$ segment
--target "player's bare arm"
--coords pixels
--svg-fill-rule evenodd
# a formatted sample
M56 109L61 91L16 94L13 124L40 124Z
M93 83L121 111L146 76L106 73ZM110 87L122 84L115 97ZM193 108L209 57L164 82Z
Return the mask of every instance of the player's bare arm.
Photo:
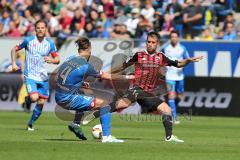
M13 49L12 47L11 54L12 67L12 71L16 71L20 69L16 64L16 60L18 47L16 45Z
M60 62L59 56L53 57L45 56L44 58L45 62L47 62L49 64L59 64Z
M192 62L198 62L203 59L203 56L198 56L196 57L191 57L183 60L179 60L177 66L177 67L181 68L179 67L183 67Z
M103 79L114 80L120 80L129 79L133 79L136 77L133 75L128 75L114 74L110 74L106 72L102 72L101 74L101 78Z

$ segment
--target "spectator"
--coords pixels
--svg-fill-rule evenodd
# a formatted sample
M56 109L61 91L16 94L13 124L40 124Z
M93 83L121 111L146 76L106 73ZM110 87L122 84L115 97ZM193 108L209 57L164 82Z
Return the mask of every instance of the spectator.
M236 40L237 39L237 35L235 31L234 32L234 28L233 23L229 22L226 24L226 28L223 38L225 40Z
M34 13L33 16L35 22L36 22L41 19L41 15L38 13Z
M60 14L56 17L58 20L60 25L60 29L66 33L70 33L70 26L72 19L68 14L68 10L67 12L66 8L61 8Z
M20 16L24 16L24 12L26 8L25 7L22 3L17 3L15 7L15 10L18 11L18 12Z
M240 22L238 22L236 26L236 30L238 38L240 38Z
M118 24L125 23L126 22L128 18L127 17L124 13L124 9L123 11L119 6L115 11L116 11L114 21L113 19L113 24Z
M229 12L226 17L224 21L223 30L226 30L226 25L228 22L233 23L235 29L235 20L232 12Z
M164 23L164 19L163 15L159 12L157 12L159 11L155 12L154 16L153 27L154 31L158 32L162 30L163 24Z
M130 38L131 36L130 32L126 30L128 29L127 28L125 24L115 24L114 29L111 33L111 38L126 39Z
M3 23L0 22L0 37L4 36L5 32L4 34L4 28Z
M151 22L153 22L153 19L155 11L150 0L147 0L146 3L145 9L144 7L141 11L141 15L142 15Z
M132 5L132 8L140 8L141 6L141 1L139 0L129 0L128 2L131 7Z
M89 18L88 16L86 20L89 21L90 21L94 24L92 25L96 25L97 21L99 17L98 12L95 10L91 10L89 16Z
M67 0L66 5L65 3L65 7L68 8L66 9L72 12L76 12L75 11L82 8L83 7L82 4L81 0Z
M185 8L183 12L184 12L183 17L183 37L186 38L189 36L192 38L196 37L197 36L201 33L201 30L196 30L195 31L194 26L202 25L204 8L200 5L199 0L188 0L189 2L189 6Z
M232 11L230 10L228 10L227 3L228 0L213 0L213 4L210 6L209 7L213 14L214 19L216 19L215 24L216 22L217 27L219 23L219 22L223 21L225 16L230 12Z
M142 15L140 15L139 20L139 22L136 29L136 33L135 37L137 38L146 40L147 33L151 30L153 29L153 24L149 21L150 20L146 18Z
M124 14L127 14L131 12L131 7L128 2L128 0L120 0L120 3L118 9L123 11Z
M111 19L114 18L114 6L111 0L101 0L103 5L103 9L107 16L107 17Z
M26 9L24 12L24 16L29 23L25 34L26 36L30 36L33 34L31 33L35 31L35 26L34 25L36 21L35 20L33 16L32 15L32 14L29 9Z
M136 29L139 22L140 11L139 8L133 8L131 12L131 16L125 23L126 27L127 25L127 29L131 34L131 35L135 36Z
M29 23L34 24L35 23L34 16L33 18L32 14L29 9L25 9L27 10L24 10L24 16Z
M105 12L100 12L99 15L100 20L103 22L104 31L105 30L109 32L110 28L112 25L111 20L106 16Z
M2 14L4 10L11 10L9 2L6 0L1 0L0 5L0 13Z
M3 25L3 32L5 32L6 33L9 29L9 23L11 19L10 18L10 13L11 11L7 9L4 9L1 17L0 18L0 23L4 24Z
M76 9L78 10L75 10L73 19L72 20L70 26L71 33L73 33L73 32L76 28L76 24L78 24L79 24L79 26L77 25L77 29L79 27L82 29L84 29L85 23L85 16L82 10L80 9Z
M42 16L46 16L47 11L48 12L51 12L52 13L50 9L50 5L48 3L44 3L42 6L42 13L41 11Z
M48 27L50 35L52 36L56 35L56 33L59 29L59 24L58 20L54 17L50 11L48 11L45 16L48 23Z
M18 29L19 30L20 30L22 36L26 35L27 32L30 27L30 25L29 21L25 18L19 15L17 11L16 10L13 14L12 18L16 25Z
M30 11L32 14L37 13L41 13L41 6L37 0L26 0L28 1L24 1L25 5L26 5L26 9L30 10Z
M97 38L110 38L110 36L109 32L105 29L104 30L104 26L103 22L99 21L97 23Z
M87 0L85 4L85 7L81 7L85 9L85 13L87 17L88 16L90 12L92 3L93 3L93 0Z
M175 29L174 28L170 14L166 13L164 16L164 22L162 28L163 29L159 32L157 33L161 34L159 35L165 39L167 39L169 36L171 31Z
M91 21L88 22L87 21L84 29L85 30L85 34L88 38L92 38L97 37L97 31L95 27Z
M79 36L83 36L84 34L84 29L82 28L80 23L74 23L74 27L71 33L73 37L74 36L79 37Z
M207 41L211 41L214 40L213 36L212 35L211 28L207 27L204 31L203 29L201 40Z
M59 15L61 10L64 6L64 4L60 2L58 1L60 0L52 0L52 1L50 5L50 9L54 16L55 16Z
M172 0L170 4L168 4L166 9L166 13L170 14L172 21L173 27L174 25L175 30L177 30L181 37L182 29L182 14L181 16L182 9L181 5L178 2L178 0Z
M221 29L220 28L217 32L217 34L215 38L215 39L220 40L222 40L224 35L224 31Z
M21 36L21 32L20 31L16 26L15 22L14 21L10 21L9 24L9 30L6 34L7 37L12 37L17 38Z

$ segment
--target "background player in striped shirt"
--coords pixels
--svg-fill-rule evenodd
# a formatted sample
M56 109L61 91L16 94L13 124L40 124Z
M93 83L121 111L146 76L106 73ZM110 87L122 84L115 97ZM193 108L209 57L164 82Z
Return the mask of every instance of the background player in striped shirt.
M160 37L158 33L154 32L149 32L147 38L146 46L146 50L141 51L136 53L131 57L123 64L122 68L114 70L114 72L119 72L124 70L133 64L135 68L135 78L132 85L127 91L123 97L117 99L117 101L110 103L111 111L115 111L121 109L126 108L132 104L132 103L137 102L142 108L142 112L145 113L154 111L158 111L162 115L163 125L165 129L166 136L164 141L185 142L172 134L172 116L171 109L168 104L161 100L159 95L154 94L158 86L159 78L159 72L161 67L168 66L183 67L192 62L196 62L200 61L203 57L197 57L189 58L182 60L176 60L174 61L165 56L162 52L158 52L156 51L159 44ZM87 121L88 117L83 117L86 119L82 121ZM95 118L98 114L94 113ZM89 115L89 122L91 117Z
M167 66L166 79L167 83L170 84L168 95L168 103L171 108L172 112L173 120L175 124L181 123L180 122L177 117L176 103L175 99L180 100L184 91L184 79L183 68L179 68L172 66ZM165 55L172 60L180 60L184 59L189 58L189 57L188 53L186 49L183 45L179 43L179 36L178 32L174 31L173 30L170 34L170 43L166 46L162 50Z
M14 71L19 69L16 63L16 53L17 51L25 48L26 52L24 71L24 78L29 96L26 103L37 102L35 107L31 118L28 123L27 130L34 130L33 127L34 122L38 119L41 114L45 101L49 95L49 91L48 74L46 68L46 64L57 64L60 62L56 47L54 43L50 38L46 37L47 30L47 26L46 21L40 20L35 23L35 28L36 36L32 36L25 38L21 44L16 46L11 50L12 66Z

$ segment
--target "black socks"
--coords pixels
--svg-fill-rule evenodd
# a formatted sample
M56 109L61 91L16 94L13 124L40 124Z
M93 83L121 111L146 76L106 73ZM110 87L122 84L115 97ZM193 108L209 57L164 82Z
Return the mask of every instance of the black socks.
M166 139L170 139L172 134L172 116L164 114L163 113L162 118L163 124L165 129Z

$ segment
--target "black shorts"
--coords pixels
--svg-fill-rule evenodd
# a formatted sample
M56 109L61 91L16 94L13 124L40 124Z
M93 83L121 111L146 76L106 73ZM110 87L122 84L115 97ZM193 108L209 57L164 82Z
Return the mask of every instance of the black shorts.
M159 96L156 96L143 90L143 89L138 86L134 86L134 87L128 89L126 93L127 94L124 94L123 98L125 98L129 99L132 103L136 102L140 105L142 109L142 113L146 113L156 111L158 106L162 103L165 102L161 100Z

